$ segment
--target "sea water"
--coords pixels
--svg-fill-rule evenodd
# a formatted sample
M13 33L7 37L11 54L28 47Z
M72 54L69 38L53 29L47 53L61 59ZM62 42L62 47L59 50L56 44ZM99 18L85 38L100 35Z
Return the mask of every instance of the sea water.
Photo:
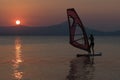
M75 48L69 44L69 37L65 36L1 36L0 39L0 80L119 80L120 76L119 77L120 71L120 36L112 37L114 36L95 36L95 52L102 52L102 56L94 57L94 64L85 66L82 62L81 64L82 59L79 58L77 61L76 54L82 54L86 53L85 51ZM79 76L73 76L74 78L69 74L75 75L76 74ZM75 66L73 65L77 66L79 67L73 67Z

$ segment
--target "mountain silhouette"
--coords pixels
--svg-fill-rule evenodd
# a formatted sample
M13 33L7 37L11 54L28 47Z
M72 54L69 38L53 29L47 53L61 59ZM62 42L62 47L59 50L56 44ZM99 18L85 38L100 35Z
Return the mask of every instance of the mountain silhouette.
M35 26L28 27L30 26L22 26L24 25L18 26L8 26L0 27L0 35L20 35L27 36L31 35L38 36L38 35L45 36L53 35L54 36L65 36L69 35L69 30L68 23L67 22L63 22L63 23L50 26L43 27L39 26L35 27ZM91 34L91 33L95 35L120 35L120 31L109 32L105 32L101 31L88 28L86 28L86 30L87 34Z

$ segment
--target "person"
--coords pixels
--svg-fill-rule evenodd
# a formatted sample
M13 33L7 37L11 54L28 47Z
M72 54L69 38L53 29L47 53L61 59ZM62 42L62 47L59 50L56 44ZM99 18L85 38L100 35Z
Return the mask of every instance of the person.
M92 49L92 51L94 56L94 37L91 33L89 38L90 40L90 54Z

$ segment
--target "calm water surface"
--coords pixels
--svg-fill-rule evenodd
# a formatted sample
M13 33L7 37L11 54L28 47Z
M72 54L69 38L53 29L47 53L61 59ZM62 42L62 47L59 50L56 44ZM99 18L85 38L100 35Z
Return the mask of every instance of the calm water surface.
M119 80L120 78L119 73L120 75L120 37L112 37L108 36L100 37L95 37L95 43L96 43L95 47L95 51L97 52L101 52L104 54L100 57L95 57L95 64L93 65L85 64L80 61L85 60L83 59L78 59L76 58L76 54L81 53L87 53L83 51L75 48L70 45L69 44L68 37L62 37L64 36L59 37L53 36L47 36L43 37L39 36L14 36L4 36L0 37L0 80L83 80ZM70 76L75 75L75 74L79 76L73 76L74 78ZM78 66L76 67L74 69L74 66ZM69 75L70 78L72 79L68 78Z

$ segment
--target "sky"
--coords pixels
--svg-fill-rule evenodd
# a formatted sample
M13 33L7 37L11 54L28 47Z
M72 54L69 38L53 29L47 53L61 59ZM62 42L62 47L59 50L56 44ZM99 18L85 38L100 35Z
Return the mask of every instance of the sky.
M33 26L48 26L58 24L67 21L67 17L66 10L68 8L75 8L75 9L80 17L83 23L86 27L93 28L95 29L108 31L115 30L120 30L120 0L0 0L0 26L10 26L15 25L15 21L18 19L20 20L22 25Z

